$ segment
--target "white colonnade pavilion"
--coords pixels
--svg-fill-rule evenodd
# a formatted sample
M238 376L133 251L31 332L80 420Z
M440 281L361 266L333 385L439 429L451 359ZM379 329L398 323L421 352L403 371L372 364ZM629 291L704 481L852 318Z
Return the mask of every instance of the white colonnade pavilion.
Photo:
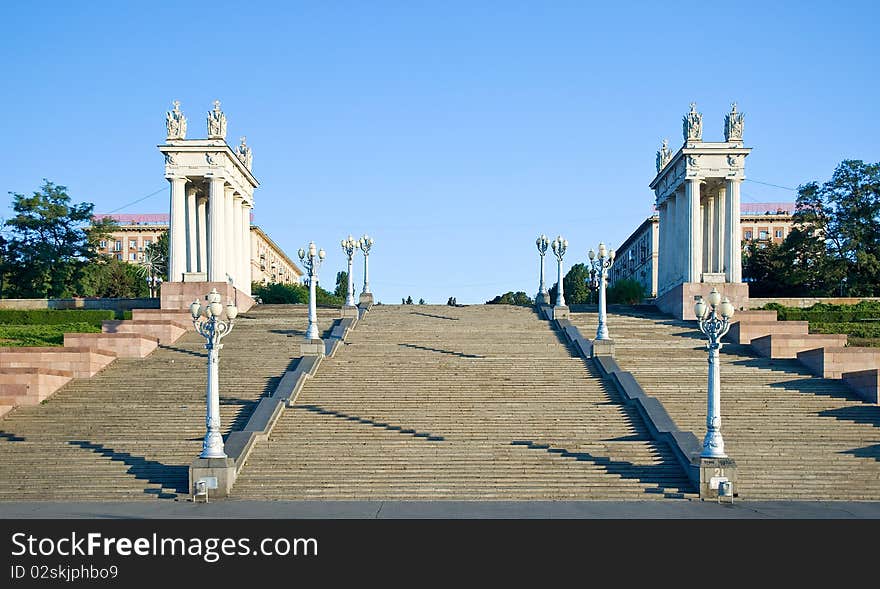
M187 121L179 107L179 102L175 101L173 110L166 112L166 143L158 146L165 157L165 176L170 185L169 269L168 278L169 282L228 282L244 293L251 295L251 253L250 234L251 212L254 206L253 191L260 185L252 173L252 153L243 136L239 146L233 150L226 142L227 120L217 100L207 115L208 139L186 139Z

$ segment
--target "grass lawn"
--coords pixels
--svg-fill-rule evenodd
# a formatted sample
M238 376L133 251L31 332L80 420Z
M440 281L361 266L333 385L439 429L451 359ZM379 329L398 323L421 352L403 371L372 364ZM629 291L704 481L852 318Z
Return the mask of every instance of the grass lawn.
M64 333L98 333L102 329L91 323L79 322L75 323L44 325L0 325L0 346L62 346Z

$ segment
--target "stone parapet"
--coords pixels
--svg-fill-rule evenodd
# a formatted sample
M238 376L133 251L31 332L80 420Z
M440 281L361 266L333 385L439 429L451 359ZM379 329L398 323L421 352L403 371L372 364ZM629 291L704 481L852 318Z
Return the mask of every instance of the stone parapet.
M41 368L71 372L74 378L89 378L114 361L118 357L115 352L104 349L97 349L85 346L67 346L63 347L10 347L0 348L0 368Z
M27 368L0 368L0 405L17 406L38 404L73 379L72 371L33 367Z
M847 335L833 334L806 334L802 335L784 334L772 334L752 339L751 344L753 350L761 356L776 359L787 358L792 359L797 358L799 352L827 347L841 347L846 345Z
M162 321L167 320L173 321L176 324L183 326L188 330L194 330L191 315L188 309L185 311L161 309L134 309L132 312L132 320L137 321L154 321L158 320Z
M158 338L144 336L132 333L66 333L64 337L64 347L86 347L103 350L109 350L115 353L119 358L144 358L158 347L159 342Z
M655 299L655 304L660 311L671 315L677 319L688 320L696 320L693 310L696 296L702 296L705 300L714 287L718 289L722 296L727 297L736 309L749 307L748 284L742 283L704 283L683 283L675 286Z
M805 350L797 353L796 357L813 374L826 378L842 378L844 373L880 368L880 349L876 348L831 346L827 346L821 348Z
M181 337L187 331L187 326L174 320L165 320L158 319L154 320L102 320L102 333L123 333L136 334L158 339L161 345L171 344Z
M233 302L241 313L248 311L255 303L253 298L226 282L166 282L161 285L160 290L161 309L187 311L194 300L198 300L204 303L206 296L214 287L221 296L221 302L224 308L229 301ZM223 315L225 318L225 309Z
M878 391L878 384L880 384L880 370L873 368L873 369L850 372L846 372L842 374L842 379L861 397L866 401L870 403L876 404L880 403L880 391Z
M809 323L806 321L769 321L747 320L732 323L729 331L726 336L726 340L738 344L750 344L753 339L773 334L806 335L809 331Z

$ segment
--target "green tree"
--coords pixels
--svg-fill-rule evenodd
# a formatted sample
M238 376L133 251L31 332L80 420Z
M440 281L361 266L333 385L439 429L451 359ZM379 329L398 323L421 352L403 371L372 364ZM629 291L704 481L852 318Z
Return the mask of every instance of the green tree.
M14 216L3 224L8 228L8 238L3 252L2 271L6 276L5 296L23 298L60 298L74 296L88 264L99 257L97 242L116 227L115 221L107 219L92 224L94 204L90 203L72 204L66 187L45 180L39 191L28 196L11 192Z
M166 279L168 272L169 235L167 231L161 234L156 241L147 246L144 251L144 259L142 265L146 268L149 275Z
M830 180L822 184L810 182L799 187L796 208L793 218L795 227L780 246L749 244L744 253L744 276L750 283L750 292L756 296L828 296L840 294L842 284L846 284L846 293L855 296L880 296L880 183L880 164L867 164L859 160L844 160L836 168Z
M583 263L577 263L572 266L563 278L564 297L567 305L576 304L586 304L594 302L594 295L589 286L590 272L587 266ZM550 303L555 304L558 293L558 281L549 289Z
M622 279L614 282L611 286L607 288L607 299L609 304L625 304L629 305L638 304L644 300L645 294L643 285L638 281L630 279Z
M102 256L102 258L91 263L86 266L79 282L79 294L86 296L121 298L134 298L149 296L149 287L142 269L137 265L122 261L110 256Z
M336 280L336 285L334 293L336 297L340 297L344 299L347 297L348 289L348 271L341 271L337 273Z
M487 302L487 304L502 304L522 306L530 306L534 304L534 302L525 292L521 291L516 292L511 291L497 296Z

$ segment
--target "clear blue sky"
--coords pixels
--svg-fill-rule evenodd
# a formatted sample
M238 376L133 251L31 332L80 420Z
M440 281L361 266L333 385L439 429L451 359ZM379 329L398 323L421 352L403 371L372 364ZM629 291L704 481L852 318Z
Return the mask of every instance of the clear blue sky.
M4 137L0 150L2 190L29 194L46 178L68 187L73 200L95 202L97 212L110 212L154 192L161 192L118 212L167 212L168 192L158 145L165 140L164 113L177 98L189 120L189 137L205 136L205 114L217 98L228 116L230 145L246 134L254 154L254 173L262 184L256 194L255 222L291 255L311 239L328 251L321 282L328 286L345 263L338 243L344 235L370 233L376 241L371 259L371 287L378 300L393 304L408 295L435 303L480 303L505 290L537 291L536 235L563 235L570 241L565 266L581 261L602 240L615 247L651 212L655 152L664 136L675 149L681 142L681 118L693 100L704 115L704 140L721 140L723 116L734 99L745 114L745 142L754 149L745 166L749 179L789 187L828 177L842 158L879 161L878 71L880 11L874 2L705 2L423 1L375 2L317 1L309 2L9 2L0 7ZM793 200L796 193L748 181L743 188L743 202ZM362 258L357 258L356 285L362 282Z

